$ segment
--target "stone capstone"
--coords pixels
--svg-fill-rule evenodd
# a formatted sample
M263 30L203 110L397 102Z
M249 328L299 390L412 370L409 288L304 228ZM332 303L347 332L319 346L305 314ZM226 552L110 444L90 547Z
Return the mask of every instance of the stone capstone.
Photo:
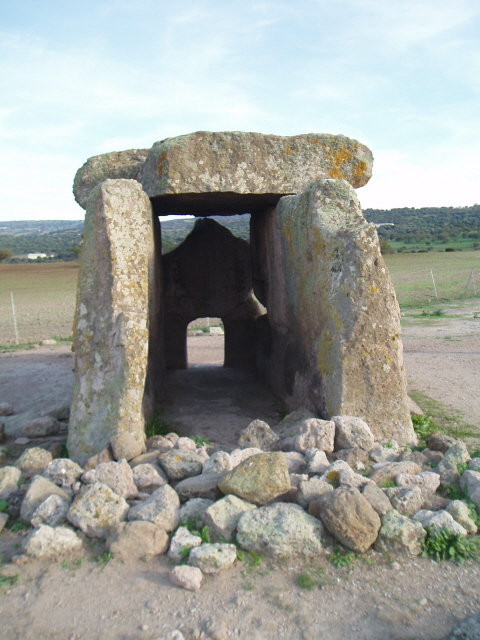
M411 555L419 555L422 551L422 545L426 532L420 523L413 521L409 518L399 513L394 509L392 509L380 518L382 525L375 544L375 549L381 552L392 552L405 553Z
M82 547L82 541L75 532L68 528L64 527L58 527L54 528L47 525L41 525L27 536L22 545L25 553L30 556L36 558L54 558L76 551Z
M98 482L82 489L80 493L76 496L71 506L67 515L68 521L89 536L102 538L107 536L111 527L122 521L124 521L129 510L129 506L123 497L117 495L107 486Z
M381 526L380 518L368 501L357 488L339 489L325 493L316 500L319 506L320 516L322 521L331 534L345 546L353 551L363 553L368 550L375 541Z
M216 574L232 566L236 559L236 548L234 544L216 543L208 543L192 549L189 556L188 564L199 568L203 573L210 574Z
M257 454L241 463L231 471L222 476L217 486L225 494L233 494L253 504L262 505L287 492L291 488L288 468L284 454L277 452Z
M275 503L243 514L240 519L237 528L237 541L242 549L275 558L305 557L310 558L323 554L330 548L330 538L322 522L305 512L298 504Z
M118 152L114 152L103 154L89 158L85 164L78 170L75 176L73 188L75 199L82 208L86 209L88 201L88 197L93 188L99 185L106 179L123 179L136 180L139 172L143 165L148 155L149 149L134 149Z
M122 522L116 525L111 528L106 542L107 549L115 556L125 561L139 559L147 559L165 553L168 548L169 542L169 538L166 532L152 523L145 521L134 521L132 522Z
M205 201L202 194L218 194L213 207L209 199L210 209L215 213L226 208L233 213L255 212L276 204L279 197L301 191L314 181L326 178L345 179L355 187L360 187L367 183L371 175L373 157L368 148L356 141L345 137L325 134L310 134L287 137L243 132L201 132L170 138L154 144L142 170L140 180L146 193L152 198L159 200L159 207L167 207L170 213L203 213ZM227 197L233 193L236 199Z
M88 201L74 325L73 338L76 360L73 396L70 415L67 446L71 458L81 465L107 447L112 437L127 433L134 437L136 444L135 451L121 452L121 457L128 459L140 454L145 442L143 405L147 367L148 340L149 336L148 323L155 320L149 312L149 266L153 248L152 212L150 201L138 183L132 180L106 180L91 192Z
M150 521L158 527L168 532L173 531L178 526L180 501L177 492L169 485L164 485L155 491L144 501L138 505L131 508L128 514L129 521L137 520Z
M253 504L241 499L234 495L227 495L207 508L203 516L203 520L208 527L212 541L224 541L231 542L237 527L238 522L243 513L258 508Z

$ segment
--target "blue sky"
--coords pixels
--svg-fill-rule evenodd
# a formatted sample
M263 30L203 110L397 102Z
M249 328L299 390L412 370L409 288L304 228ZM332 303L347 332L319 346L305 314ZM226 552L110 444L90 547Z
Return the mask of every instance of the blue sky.
M343 134L357 139L371 147L375 157L373 179L357 193L364 207L387 208L406 206L468 206L480 201L480 3L476 0L271 0L232 2L228 0L92 0L20 0L2 1L0 11L0 220L83 218L84 213L71 196L72 177L89 156L115 150L150 147L157 140L199 130L237 130L289 135L309 132Z

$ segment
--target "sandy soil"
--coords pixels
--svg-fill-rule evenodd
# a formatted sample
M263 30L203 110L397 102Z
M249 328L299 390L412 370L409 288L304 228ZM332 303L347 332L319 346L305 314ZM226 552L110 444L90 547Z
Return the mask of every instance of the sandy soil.
M116 559L103 566L91 561L103 552L103 546L86 541L84 552L61 563L30 562L21 566L5 564L3 574L19 573L19 584L0 592L1 639L104 640L154 640L175 629L181 629L187 638L242 638L255 640L286 639L298 640L359 638L367 640L438 639L445 637L458 620L480 608L480 565L467 563L464 567L422 559L391 558L372 552L349 568L334 568L324 557L309 565L298 563L273 568L265 561L258 567L245 567L242 562L218 577L207 577L201 591L195 595L171 586L168 579L169 564L165 556L146 563L123 564ZM240 430L257 416L274 425L279 419L273 400L259 380L244 373L220 368L223 350L221 337L189 337L190 369L169 374L166 415L184 434L202 434L231 449ZM480 428L480 405L478 401L480 352L480 320L473 320L472 308L453 309L459 318L420 319L408 316L404 322L405 359L410 386L462 412L468 421ZM0 355L0 400L12 401L17 414L6 419L10 444L25 418L71 399L72 357L65 349L43 349L34 351ZM5 531L0 536L0 553L6 563L18 552L22 534ZM311 590L301 589L296 582L299 573L316 571L320 584Z

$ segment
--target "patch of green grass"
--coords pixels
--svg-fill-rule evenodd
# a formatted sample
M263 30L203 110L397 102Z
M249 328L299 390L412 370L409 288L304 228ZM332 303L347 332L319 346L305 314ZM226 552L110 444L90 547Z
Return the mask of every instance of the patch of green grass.
M110 551L106 551L101 554L95 557L94 560L97 563L104 566L112 560L113 560L113 555Z
M195 436L188 436L200 447L204 445L210 445L211 441L207 438L197 435L193 435Z
M203 543L209 543L211 542L211 538L209 530L207 525L206 525L201 529L200 534L200 536L202 540Z
M247 558L246 565L249 567L259 567L263 560L263 556L252 551L247 551L246 554L247 554Z
M18 583L20 577L18 573L13 576L4 576L0 575L0 589L2 590L7 589L14 586Z
M0 512L4 512L2 513L8 512L8 504L9 504L7 500L0 500Z
M22 520L19 520L13 524L10 528L11 531L14 532L25 530L29 530L30 526L29 524Z
M480 560L480 535L470 538L457 534L445 529L439 532L434 532L430 527L426 527L427 535L423 543L423 549L422 556L432 558L438 562L445 560L455 561L459 564L463 564L467 560Z
M185 545L183 545L180 551L180 558L181 556L180 564L185 564L189 561L188 560L190 554L191 548Z
M163 409L157 411L149 422L145 425L145 434L147 439L154 436L166 436L170 431L169 426L163 415L164 411Z
M338 544L336 544L333 552L327 558L330 563L337 568L344 567L350 567L357 558L356 554L354 552L346 550Z
M395 480L392 478L391 478L378 483L378 487L383 488L396 488L397 486Z
M432 311L430 311L422 310L422 314L421 314L417 316L411 316L414 317L423 317L436 318L445 317L445 312L443 309L439 308Z
M302 589L311 590L320 585L320 581L313 576L308 572L306 571L298 575L296 581L297 585Z

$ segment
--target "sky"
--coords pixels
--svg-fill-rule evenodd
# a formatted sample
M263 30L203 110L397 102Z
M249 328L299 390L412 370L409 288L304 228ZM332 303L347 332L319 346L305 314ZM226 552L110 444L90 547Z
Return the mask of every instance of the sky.
M251 131L288 136L304 133L329 133L350 136L371 147L375 158L372 180L357 192L363 207L380 208L436 206L469 206L480 202L480 2L476 0L220 0L41 0L0 1L0 220L83 219L84 211L74 201L71 191L74 174L89 156L132 148L148 148L158 140L195 131Z

